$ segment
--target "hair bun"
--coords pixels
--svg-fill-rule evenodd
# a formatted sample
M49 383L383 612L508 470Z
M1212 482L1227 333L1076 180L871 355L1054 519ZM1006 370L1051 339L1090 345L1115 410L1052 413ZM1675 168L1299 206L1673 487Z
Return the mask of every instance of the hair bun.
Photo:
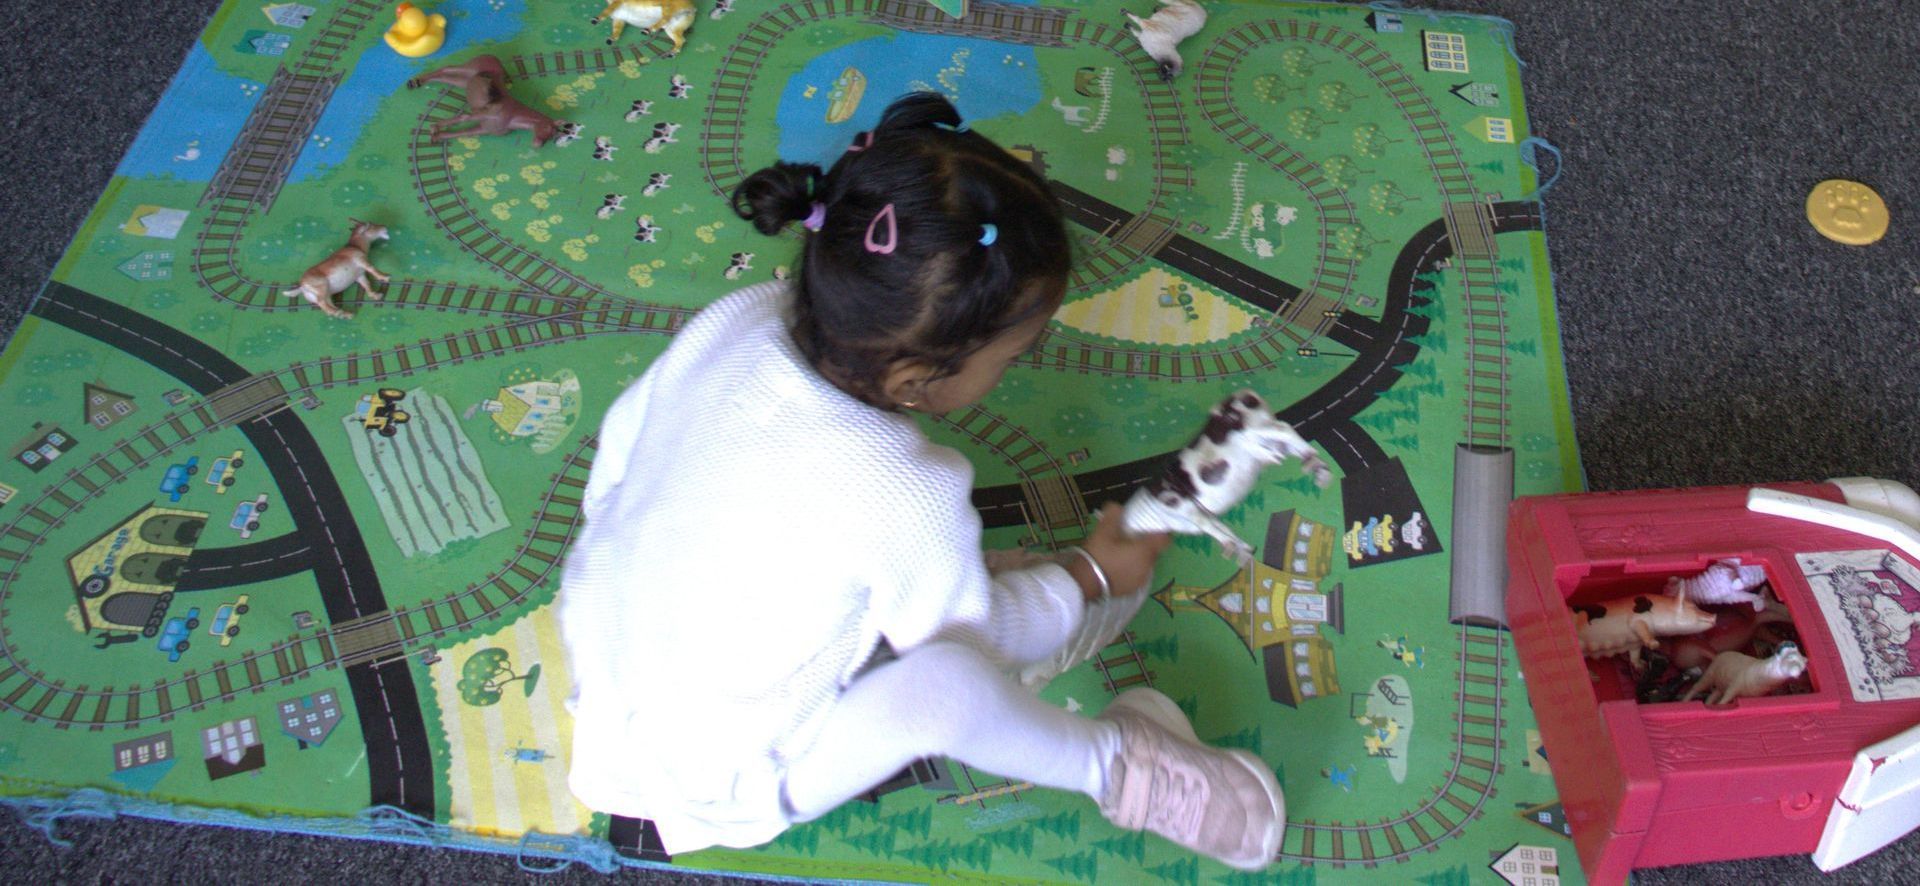
M901 97L888 106L875 129L877 139L901 132L938 126L952 130L962 126L964 122L958 111L948 99L938 93L928 92L915 92Z
M736 215L752 223L756 230L766 235L774 235L790 223L804 219L808 216L823 172L818 165L778 162L751 175L734 190L731 202Z

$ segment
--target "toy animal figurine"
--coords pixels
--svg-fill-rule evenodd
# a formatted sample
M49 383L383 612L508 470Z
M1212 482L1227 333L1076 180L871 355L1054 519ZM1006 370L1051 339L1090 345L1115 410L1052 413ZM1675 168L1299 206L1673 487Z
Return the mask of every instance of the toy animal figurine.
M1692 634L1712 629L1717 618L1683 597L1639 595L1633 597L1606 601L1603 605L1576 606L1576 629L1582 653L1590 658L1602 658L1626 652L1636 669L1641 665L1640 651L1658 646L1658 637Z
M1203 28L1208 17L1205 8L1193 0L1159 0L1162 7L1150 17L1144 20L1130 13L1125 13L1134 25L1133 34L1147 53L1158 65L1163 81L1170 82L1182 72L1183 62L1178 50L1178 44Z
M649 33L665 32L673 44L673 54L678 55L684 47L684 36L698 14L691 0L611 0L607 7L588 21L594 25L611 18L611 33L606 42L609 46L616 42L627 25L632 25Z
M1249 495L1262 469L1296 457L1322 488L1331 483L1331 471L1314 448L1289 425L1275 417L1263 399L1248 389L1234 393L1211 411L1206 427L1176 458L1161 478L1137 491L1125 506L1125 527L1134 533L1167 532L1210 535L1222 545L1224 554L1245 563L1251 560L1252 548L1217 517Z
M1680 700L1690 701L1703 692L1709 693L1706 702L1713 705L1724 704L1736 698L1764 696L1805 673L1807 660L1794 643L1780 645L1772 657L1762 660L1737 652L1722 652L1708 665L1698 682Z
M1750 604L1756 612L1766 605L1765 595L1752 590L1768 581L1764 567L1742 565L1736 557L1717 561L1700 574L1689 577L1676 576L1668 580L1667 593L1676 596L1685 596L1698 603L1715 604Z
M468 107L468 112L433 124L431 136L433 142L470 135L501 135L518 129L532 132L534 148L542 146L556 134L557 126L553 119L513 98L506 90L508 79L498 58L491 55L480 55L466 62L444 67L406 82L407 88L413 89L428 83L440 83L463 89ZM474 124L457 132L450 127Z
M368 260L368 251L373 241L390 239L386 226L360 221L355 219L348 243L324 260L316 264L303 274L296 288L283 291L283 295L289 297L300 296L320 308L327 316L339 319L351 319L352 315L336 306L332 298L357 283L373 300L384 298L367 277L386 283L391 278L376 269Z
M439 14L427 14L410 3L402 2L396 8L396 22L383 36L385 42L394 52L407 57L423 57L439 50L445 42L447 21L446 16Z

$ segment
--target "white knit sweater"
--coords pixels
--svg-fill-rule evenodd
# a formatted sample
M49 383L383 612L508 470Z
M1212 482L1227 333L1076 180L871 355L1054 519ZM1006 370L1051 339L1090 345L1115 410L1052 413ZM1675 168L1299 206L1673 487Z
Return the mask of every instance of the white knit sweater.
M792 822L780 799L786 765L806 752L822 718L883 640L903 654L932 640L962 641L1012 668L1047 658L1075 631L1085 606L1075 581L1057 564L989 575L982 556L980 519L970 503L972 470L960 452L930 443L910 419L869 407L831 385L807 364L787 333L788 289L772 282L737 292L709 306L681 330L665 354L610 407L585 495L586 524L568 556L560 599L560 619L575 683L569 706L575 715L571 789L586 805L603 812L655 820L670 854L717 845L745 847L771 840Z

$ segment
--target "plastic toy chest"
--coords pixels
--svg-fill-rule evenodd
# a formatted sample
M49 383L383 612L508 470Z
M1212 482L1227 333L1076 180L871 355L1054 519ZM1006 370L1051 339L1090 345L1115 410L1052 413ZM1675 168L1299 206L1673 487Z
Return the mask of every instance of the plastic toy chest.
M1861 640L1865 615L1848 615L1838 607L1859 604L1857 584L1914 594L1908 603L1920 607L1920 567L1899 546L1854 532L1748 510L1749 486L1528 498L1511 505L1507 612L1527 686L1583 868L1594 883L1619 883L1634 868L1815 851L1859 751L1920 723L1920 676L1892 677L1910 665L1871 665L1868 656L1890 654L1886 638ZM1807 659L1812 692L1745 699L1712 708L1700 701L1639 705L1630 684L1590 666L1578 649L1574 606L1642 594L1659 594L1670 576L1695 574L1724 556L1764 566L1776 594L1788 608ZM1842 503L1841 489L1828 484L1782 484L1766 488Z

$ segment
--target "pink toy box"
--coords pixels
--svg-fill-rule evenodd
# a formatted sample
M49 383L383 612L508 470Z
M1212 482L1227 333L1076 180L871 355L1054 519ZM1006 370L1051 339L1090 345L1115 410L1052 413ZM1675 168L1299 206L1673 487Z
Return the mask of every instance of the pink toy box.
M1595 883L1619 883L1635 868L1807 852L1826 870L1855 860L1920 824L1920 637L1920 500L1901 484L1869 479L1811 483L1536 497L1513 503L1508 538L1508 618L1531 699L1583 869ZM1808 662L1805 676L1778 694L1710 706L1701 701L1641 703L1620 659L1588 659L1580 653L1574 607L1663 592L1669 577L1695 575L1721 557L1763 566Z

